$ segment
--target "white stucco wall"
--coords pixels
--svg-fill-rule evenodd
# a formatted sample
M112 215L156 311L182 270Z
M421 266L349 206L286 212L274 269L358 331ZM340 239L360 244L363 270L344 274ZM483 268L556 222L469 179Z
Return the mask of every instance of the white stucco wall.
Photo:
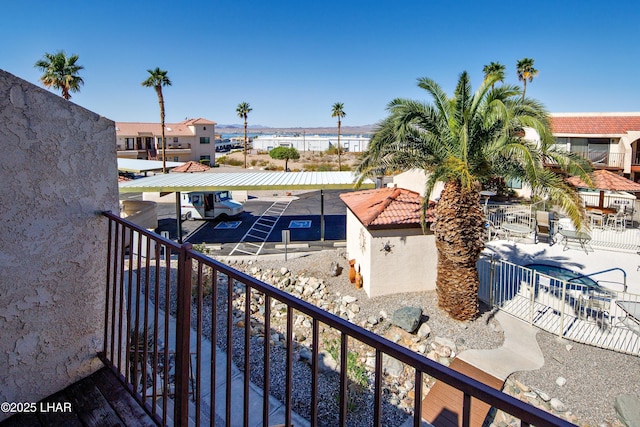
M420 228L409 229L367 230L351 211L347 209L347 254L349 259L356 259L356 266L360 266L363 282L363 287L369 297L400 293L434 290L437 270L437 251L433 234L423 234ZM391 247L391 252L381 250L388 241Z
M0 401L27 402L37 401L88 375L101 366L95 354L102 348L107 222L98 212L118 209L117 176L114 123L0 69L0 144L2 148L0 159L0 218L2 222L0 243ZM0 421L9 415L0 413Z
M403 188L417 193L424 197L426 188L427 176L424 170L420 169L412 169L393 176L391 185L399 188ZM436 200L439 198L445 183L437 182L430 196L430 200Z

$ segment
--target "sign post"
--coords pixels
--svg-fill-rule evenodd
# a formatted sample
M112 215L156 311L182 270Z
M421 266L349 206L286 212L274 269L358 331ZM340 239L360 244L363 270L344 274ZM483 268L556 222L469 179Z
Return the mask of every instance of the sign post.
M285 255L285 261L287 261L287 246L290 240L290 232L287 228L287 230L282 230L282 241L284 245Z

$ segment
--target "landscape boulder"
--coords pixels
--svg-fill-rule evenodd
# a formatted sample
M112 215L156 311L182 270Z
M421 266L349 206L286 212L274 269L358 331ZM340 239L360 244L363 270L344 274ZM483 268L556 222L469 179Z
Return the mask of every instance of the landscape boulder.
M422 309L419 307L411 307L407 306L399 309L394 312L392 316L391 323L401 328L410 333L412 333L417 329L420 324L421 319L422 315Z

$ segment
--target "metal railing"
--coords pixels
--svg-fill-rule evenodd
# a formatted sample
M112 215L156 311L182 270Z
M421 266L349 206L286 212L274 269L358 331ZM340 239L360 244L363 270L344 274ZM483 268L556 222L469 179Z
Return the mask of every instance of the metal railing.
M353 425L350 415L356 408L349 404L354 380L349 374L350 343L355 340L372 348L375 369L360 392L369 394L372 414L365 425L383 425L385 410L398 410L390 405L383 391L392 380L384 377L382 355L399 360L409 371L414 383L413 426L421 426L423 382L427 375L444 382L463 392L461 418L463 426L470 426L471 396L521 419L521 426L568 426L572 424L448 368L421 355L193 250L190 244L179 245L110 213L105 213L108 223L108 247L103 361L116 372L139 402L161 425L214 425L218 416L228 425L241 423L248 426L250 416L261 411L263 427L282 422L272 419L270 397L273 379L284 376L284 424L292 425L294 400L293 389L308 403L309 411L304 416L312 427L322 422L318 409L321 401L333 402L337 405L331 425ZM319 373L319 353L322 346L321 335L328 329L337 332L339 353L334 396L319 395L319 385L325 374ZM311 322L311 343L303 342L310 353L309 382L302 386L296 382L300 369L294 369L294 346L301 346L294 341L294 318L300 315ZM284 354L277 353L270 339L275 321L283 321ZM262 402L250 401L251 379L257 377L263 393ZM244 373L241 390L232 389L232 380L236 381L237 364ZM256 330L263 341L254 339Z
M634 306L640 306L640 295L626 292L626 274L620 282L612 274L600 281L586 280L588 276L561 279L556 277L564 273L546 274L538 271L541 267L528 268L510 262L489 257L482 257L477 264L480 277L479 298L489 304L542 329L567 339L628 354L640 355L640 321L634 315ZM558 271L558 266L546 267ZM607 286L600 285L605 282Z
M572 152L577 154L591 161L594 166L617 168L623 169L624 163L625 153L613 153L606 151L593 150L581 149L581 150L572 148Z

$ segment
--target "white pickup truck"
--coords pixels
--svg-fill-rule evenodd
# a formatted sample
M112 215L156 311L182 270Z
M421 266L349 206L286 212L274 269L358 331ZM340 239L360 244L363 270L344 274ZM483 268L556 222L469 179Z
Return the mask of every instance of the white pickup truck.
M243 212L243 204L233 200L229 191L213 191L211 192L191 192L181 193L181 215L183 219L214 219L222 215L228 217L233 217L238 215Z

